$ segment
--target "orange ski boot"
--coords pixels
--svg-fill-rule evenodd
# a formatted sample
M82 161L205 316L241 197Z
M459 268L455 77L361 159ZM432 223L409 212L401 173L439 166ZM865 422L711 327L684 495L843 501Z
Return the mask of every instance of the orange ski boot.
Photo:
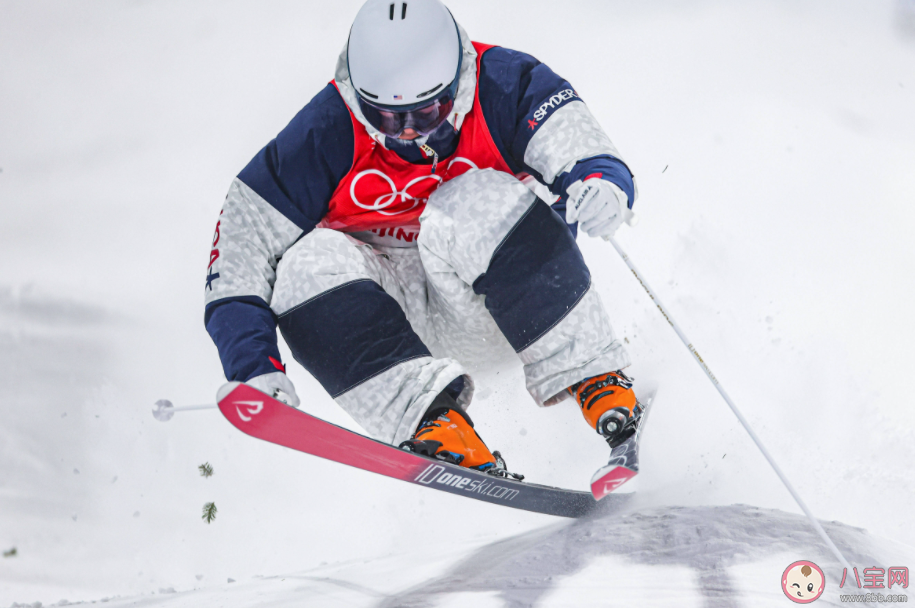
M426 456L432 457L468 468L483 471L498 468L504 469L504 462L498 452L492 453L476 432L469 416L449 395L442 393L433 401L410 440L402 442L399 447Z
M605 438L612 448L626 440L635 430L643 408L638 402L632 388L633 381L620 370L588 378L569 387L569 391L581 408L585 420L601 435Z

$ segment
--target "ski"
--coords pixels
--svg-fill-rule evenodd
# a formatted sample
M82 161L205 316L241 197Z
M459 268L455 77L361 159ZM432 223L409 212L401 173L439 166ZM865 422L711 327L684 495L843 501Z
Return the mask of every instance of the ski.
M639 471L639 440L650 410L656 395L656 391L652 391L640 405L644 405L644 410L637 421L635 432L619 445L612 449L608 464L598 470L591 479L591 490L595 500L600 501L637 475Z
M461 496L512 508L563 517L576 518L590 513L600 504L602 508L610 501L597 502L591 493L527 483L465 468L403 450L332 424L278 401L246 384L231 383L228 393L218 403L219 409L232 425L250 436L302 452L396 479Z

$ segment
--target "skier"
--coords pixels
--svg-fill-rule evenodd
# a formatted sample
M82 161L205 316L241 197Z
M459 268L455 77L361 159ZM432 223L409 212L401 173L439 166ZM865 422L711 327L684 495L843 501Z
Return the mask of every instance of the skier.
M476 433L467 411L475 387L456 357L499 332L522 360L528 393L543 407L573 397L589 425L615 446L640 413L630 379L622 371L631 361L614 333L575 240L578 228L593 238L613 235L636 199L633 175L573 87L533 56L472 41L440 0L368 0L358 12L330 83L238 174L228 193L215 232L206 279L206 327L216 345L228 380L244 382L295 407L301 403L280 359L276 334L277 324L294 357L363 428L376 439L478 470L505 469ZM521 181L533 179L549 188L556 202L542 201Z

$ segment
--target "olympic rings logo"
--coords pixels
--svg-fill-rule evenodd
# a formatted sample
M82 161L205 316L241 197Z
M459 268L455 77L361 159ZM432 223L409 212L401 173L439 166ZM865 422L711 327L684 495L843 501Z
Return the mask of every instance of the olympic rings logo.
M444 181L441 175L435 174L420 176L408 182L402 190L398 190L394 182L388 175L377 169L369 169L360 172L353 180L350 187L350 193L353 203L359 207L371 211L375 211L383 215L390 216L402 214L414 209L422 203L426 202L427 197L416 198L408 192L411 187L430 178L436 182L435 187ZM391 192L378 196L372 204L365 204L356 197L356 187L359 180L368 175L377 175L386 182ZM468 159L457 157L448 164L448 172L455 163L463 163L469 165L473 169L478 169L477 165ZM409 208L396 211L384 211L396 203L399 197L401 203L414 202Z
M389 216L401 214L416 208L420 203L425 202L426 198L416 198L407 192L410 187L425 180L431 179L439 183L443 181L441 176L433 174L418 177L407 183L403 190L398 191L393 180L384 173L376 169L369 169L359 173L351 184L350 191L351 197L354 203L361 208ZM374 200L374 204L368 205L358 200L355 192L356 186L361 178L373 174L379 176L387 183L391 190L389 194L383 194ZM388 212L383 210L394 204L399 196L401 202L414 201L411 207L398 211Z

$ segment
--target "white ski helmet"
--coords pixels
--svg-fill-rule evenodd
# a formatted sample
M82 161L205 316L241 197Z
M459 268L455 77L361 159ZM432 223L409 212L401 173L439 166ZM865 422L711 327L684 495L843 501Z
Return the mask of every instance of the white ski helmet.
M351 28L347 51L348 68L354 88L365 101L379 106L417 106L431 99L457 81L462 52L462 48L456 23L448 9L438 0L409 0L398 2L387 0L368 0L359 11Z

